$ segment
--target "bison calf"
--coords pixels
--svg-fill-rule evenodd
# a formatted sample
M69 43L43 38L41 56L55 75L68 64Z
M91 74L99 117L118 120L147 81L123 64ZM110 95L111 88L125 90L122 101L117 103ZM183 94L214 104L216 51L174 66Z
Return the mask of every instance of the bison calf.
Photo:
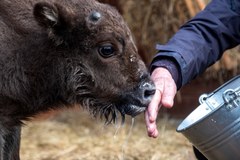
M115 121L118 110L124 119L125 114L135 116L145 110L151 99L155 91L155 87L150 79L145 66L139 57L129 29L117 11L111 7L93 0L1 0L0 5L0 160L19 160L19 154L20 132L22 121L41 112L56 108L78 104L87 107L93 115L99 115L106 118L108 122Z

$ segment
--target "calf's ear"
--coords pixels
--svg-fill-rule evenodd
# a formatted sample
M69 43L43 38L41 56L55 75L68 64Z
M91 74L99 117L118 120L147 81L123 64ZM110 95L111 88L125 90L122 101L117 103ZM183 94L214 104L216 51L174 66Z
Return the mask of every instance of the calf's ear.
M71 31L74 26L74 16L73 11L70 10L58 4L53 4L46 2L39 2L41 3L37 3L34 7L33 13L36 20L42 27L46 28L49 33L49 37L53 39L58 43L56 44L61 44L64 40L64 36L66 36Z

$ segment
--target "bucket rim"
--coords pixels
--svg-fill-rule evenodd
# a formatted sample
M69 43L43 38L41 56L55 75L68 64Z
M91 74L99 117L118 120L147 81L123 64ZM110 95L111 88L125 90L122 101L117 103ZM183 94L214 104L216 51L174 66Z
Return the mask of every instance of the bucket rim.
M186 131L207 119L208 118L213 114L223 107L225 105L221 104L219 107L212 110L211 110L203 116L199 118L193 122L188 123L190 122L188 121L192 119L190 118L195 115L193 114L197 114L198 110L199 107L206 107L206 106L205 102L204 104L202 104L190 113L178 126L176 129L177 132L181 133ZM187 124L189 125L186 125ZM184 126L186 127L183 127Z

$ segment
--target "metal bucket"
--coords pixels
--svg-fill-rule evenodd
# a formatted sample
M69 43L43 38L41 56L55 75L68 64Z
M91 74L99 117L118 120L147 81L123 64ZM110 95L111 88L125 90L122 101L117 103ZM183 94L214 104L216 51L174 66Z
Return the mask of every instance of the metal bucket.
M237 76L226 83L211 93L202 95L199 99L200 105L188 116L183 121L177 128L177 132L181 132L196 148L210 160L240 160L240 76Z

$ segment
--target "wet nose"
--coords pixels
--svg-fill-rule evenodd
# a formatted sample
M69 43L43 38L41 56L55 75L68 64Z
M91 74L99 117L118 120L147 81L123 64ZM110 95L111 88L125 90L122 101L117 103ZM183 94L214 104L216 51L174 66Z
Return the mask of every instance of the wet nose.
M146 105L148 105L151 101L152 98L155 93L156 89L154 84L152 83L154 82L145 82L141 84L140 89L141 87L142 97L142 103Z

